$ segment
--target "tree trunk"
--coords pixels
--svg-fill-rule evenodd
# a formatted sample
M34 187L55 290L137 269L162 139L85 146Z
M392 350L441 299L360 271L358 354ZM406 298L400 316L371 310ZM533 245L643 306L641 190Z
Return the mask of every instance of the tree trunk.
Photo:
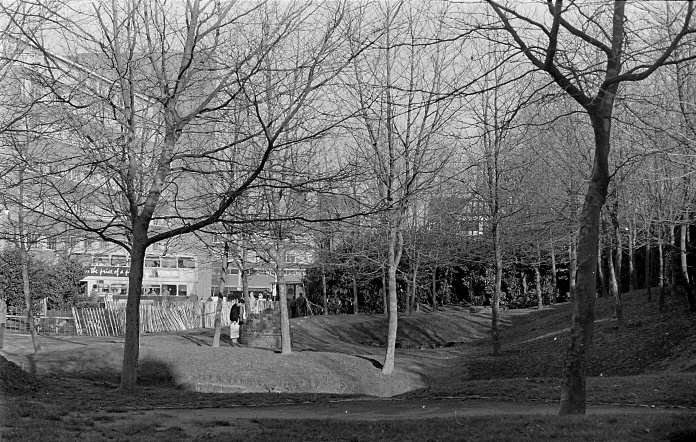
M648 239L645 248L645 253L644 276L644 285L647 291L647 296L649 303L651 300L651 272L652 274L651 267L651 253L650 240ZM648 229L648 238L650 234Z
M388 317L389 308L388 297L388 292L386 270L383 264L381 268L382 272L382 288L383 314Z
M665 283L665 265L663 241L661 235L658 239L659 270L658 282L659 290L658 305L658 309L660 312L664 311L666 290Z
M521 278L522 292L525 303L527 302L528 292L527 276L526 271L523 270L521 273Z
M687 256L687 233L689 226L686 222L680 225L680 257L682 276L684 283L690 312L696 312L696 297L694 293L693 285L689 276Z
M249 270L244 268L240 269L241 276L242 291L245 302L245 307L250 314L251 312L251 295L249 289L248 280L248 276Z
M445 286L443 290L443 305L449 305L451 302L450 281L452 280L450 279L451 273L451 267L447 267L446 266L444 282L445 280Z
M212 345L212 347L216 348L220 346L221 326L221 315L223 302L222 297L223 299L222 291L219 291L218 298L216 305L215 315L214 322L214 335Z
M412 311L412 307L411 292L412 294L411 285L411 279L409 275L405 275L406 284L405 303L405 310L404 310L407 315L411 315ZM411 265L408 266L411 267ZM412 270L411 273L412 275Z
M569 295L571 299L575 298L576 287L577 277L577 243L574 235L570 235L569 252Z
M433 311L437 311L437 294L436 289L437 279L436 277L437 267L433 267L432 274L432 303Z
M281 354L288 354L292 352L289 316L287 300L287 293L283 267L281 265L277 272L278 277L277 277L280 311L281 339Z
M613 257L612 256L611 249L609 249L609 253L607 255L607 261L609 276L609 283L611 295L614 300L614 316L619 322L623 321L623 312L621 300L621 295L616 278L616 275Z
M598 239L598 256L597 260L598 274L599 286L600 284L599 291L600 297L607 297L607 285L605 276L604 271L603 252L602 245L602 240L601 235Z
M359 313L358 296L358 291L357 278L355 274L352 275L353 295L353 314L357 314Z
M628 263L629 279L629 291L634 291L638 286L636 277L635 268L635 230L632 226L629 232L628 241Z
M552 286L552 291L550 301L553 305L556 302L558 293L557 276L557 272L555 254L555 248L553 242L550 245L551 258Z
M226 289L227 282L229 255L229 243L225 241L221 265L221 274L219 282L218 303L217 301L214 322L214 335L212 345L215 348L219 347L220 341L222 321L221 315L222 311L222 299Z
M593 333L597 257L600 214L606 197L609 180L608 159L610 144L611 110L613 106L613 93L606 91L608 95L604 97L597 113L590 115L595 137L595 146L594 161L591 179L589 183L580 217L580 225L577 241L577 284L573 298L573 309L570 342L566 357L561 392L560 414L584 414L586 409L586 390L585 385L587 355L591 348Z
M147 237L146 226L136 225L134 232L130 255L131 261L129 272L129 283L126 310L126 332L124 346L124 353L120 389L127 392L133 391L137 381L137 374L139 355L139 340L140 324L139 309L142 290L143 271Z
M418 259L416 259L413 269L412 277L411 290L411 295L409 301L409 313L412 313L416 306L417 292L417 274L419 266Z
M670 283L669 284L669 288L670 296L674 297L676 288L676 281L675 262L675 258L674 254L676 245L676 236L675 234L676 224L669 226L670 232L670 242L669 247L667 251L668 257L668 265L667 269L669 276Z
M612 252L611 246L608 250L607 258L608 262L610 289L611 294L614 300L614 316L619 322L623 322L623 308L622 301L621 278L622 246L619 226L615 216L614 215L613 219L616 247Z
M619 298L622 292L622 266L623 250L620 229L617 222L615 226L616 247L614 253L615 279L616 277L617 289L619 294ZM621 302L620 298L619 300L619 304Z
M389 299L388 308L388 322L387 345L384 363L382 369L382 373L386 375L392 374L394 369L396 341L398 321L397 289L396 282L396 274L401 255L402 243L397 225L392 225L389 230L388 247L388 266L387 271Z
M327 317L329 313L328 304L328 300L327 289L326 278L325 265L322 263L321 269L322 273L322 288L323 310L323 314Z
M493 355L499 355L501 347L500 340L499 320L500 312L500 302L502 283L502 274L503 266L502 245L500 227L498 222L494 220L493 227L494 248L495 270L495 284L493 294L493 299L491 305L491 330L493 349Z
M543 297L541 283L541 275L540 271L541 263L541 254L540 245L537 241L537 262L535 268L535 279L537 298L537 306L539 310L543 309Z
M20 231L20 255L23 289L28 327L30 334L34 353L38 353L41 349L40 341L39 342L35 325L33 312L30 286L29 267L29 260L24 233Z
M17 214L18 216L18 224L17 228L18 232L17 238L22 277L22 283L28 326L32 342L34 353L38 353L42 348L38 340L32 308L31 292L29 270L29 257L28 253L29 247L26 231L23 207L19 207ZM18 175L20 203L24 203L24 168L20 168Z

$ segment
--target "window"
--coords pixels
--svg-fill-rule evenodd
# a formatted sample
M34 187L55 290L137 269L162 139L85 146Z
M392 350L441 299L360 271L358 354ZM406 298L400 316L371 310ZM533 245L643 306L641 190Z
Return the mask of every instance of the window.
M173 296L177 295L177 286L175 285L168 285L164 284L163 286L162 284L162 290L161 294L164 296Z
M178 257L178 268L195 268L195 261L193 258L189 257Z
M84 247L84 241L83 239L78 237L73 236L69 238L70 242L70 248L73 249L83 249Z
M91 265L92 261L92 257L89 255L80 253L76 253L71 255L72 256L74 260L83 265L87 266Z
M110 285L111 290L112 294L117 295L127 295L127 284L115 284L115 283Z
M143 287L143 291L142 295L145 296L158 296L161 294L161 290L159 285L144 285Z
M285 259L286 263L296 263L297 261L297 257L294 253L288 252L286 255Z
M187 296L187 287L184 283L184 285L179 285L178 288L178 293L176 293L180 296Z
M144 263L144 267L160 267L160 258L155 256L147 256L145 259Z
M111 258L111 266L127 267L129 264L129 260L127 256L123 255L112 255Z
M177 259L174 257L162 257L161 260L161 267L166 268L177 268Z
M93 265L104 266L110 265L109 264L109 257L105 255L95 255L93 258Z

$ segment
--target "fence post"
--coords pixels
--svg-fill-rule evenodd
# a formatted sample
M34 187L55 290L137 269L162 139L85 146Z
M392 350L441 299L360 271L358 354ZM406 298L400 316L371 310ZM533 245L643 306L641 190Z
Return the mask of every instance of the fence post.
M78 336L82 335L82 331L81 326L79 321L79 317L76 309L73 305L71 308L76 332Z

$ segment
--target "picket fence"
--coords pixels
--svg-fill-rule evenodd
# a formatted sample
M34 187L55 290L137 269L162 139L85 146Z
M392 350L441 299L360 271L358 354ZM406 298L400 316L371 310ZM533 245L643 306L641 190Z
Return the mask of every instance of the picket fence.
M190 302L167 305L140 305L140 333L157 333L183 331L198 328L213 328L214 324L217 301L209 301L205 302ZM75 330L78 335L85 336L123 336L125 332L126 314L124 304L112 305L104 307L92 308L72 308L72 313L75 324ZM222 301L221 325L225 327L230 325L229 315L232 302ZM252 304L250 311L256 313L273 307L273 303L266 300L255 300Z

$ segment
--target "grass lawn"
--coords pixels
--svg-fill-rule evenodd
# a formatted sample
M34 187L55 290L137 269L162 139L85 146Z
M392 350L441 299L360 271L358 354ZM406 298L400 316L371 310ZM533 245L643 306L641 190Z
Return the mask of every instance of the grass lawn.
M119 419L117 414L101 414L85 408L80 413L70 412L55 405L20 402L12 411L10 419L3 423L2 440L52 441L93 440L134 440L138 441L163 440L253 440L354 440L358 441L387 440L455 440L490 441L531 441L548 440L571 441L654 441L658 440L691 441L696 437L696 415L650 414L646 415L618 414L563 417L555 416L493 416L465 417L454 414L441 418L376 421L354 421L315 419L242 419L224 418L206 419L170 424L163 423L168 410L161 410L146 419Z
M137 410L202 409L308 403L320 410L337 398L401 395L398 400L416 404L419 400L450 397L485 398L519 404L557 403L559 396L559 385L570 320L570 305L563 304L541 310L506 311L501 356L489 355L488 312L470 313L465 308L400 317L396 375L384 378L379 372L386 322L383 316L351 315L293 319L294 354L284 356L268 350L243 348L225 341L219 349L210 348L211 331L142 337L141 346L140 387L130 396L116 390L122 354L122 339L77 338L48 341L44 352L31 357L20 339L12 336L7 357L38 373L34 377L0 356L0 437L4 440L381 440L696 440L696 416L664 413L592 415L582 417L532 416L449 416L375 422L304 418L295 420L204 418L179 425L162 425L156 414L144 419L125 422L117 416ZM643 292L625 295L625 321L621 325L611 319L611 299L598 299L595 341L588 364L588 401L592 404L633 404L649 411L651 407L696 407L696 321L681 299L669 299L665 313L658 312L656 302L647 303Z

